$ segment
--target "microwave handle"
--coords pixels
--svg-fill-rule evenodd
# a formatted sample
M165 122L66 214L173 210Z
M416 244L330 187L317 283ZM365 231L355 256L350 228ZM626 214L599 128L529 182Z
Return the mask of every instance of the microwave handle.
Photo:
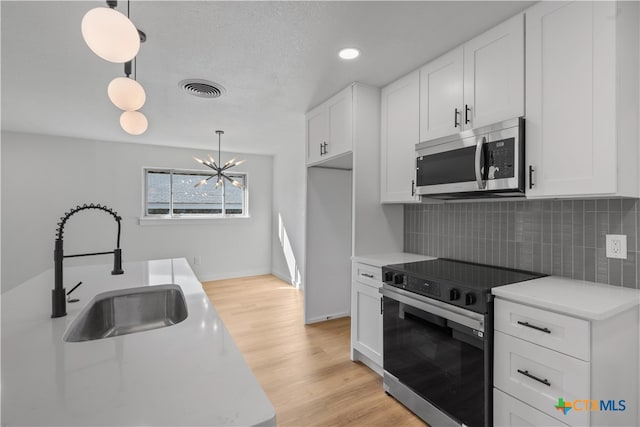
M478 188L482 190L486 188L486 180L483 179L483 174L481 170L482 150L483 145L486 143L486 137L482 137L482 138L478 140L476 147L475 158L475 173L477 184L478 184Z

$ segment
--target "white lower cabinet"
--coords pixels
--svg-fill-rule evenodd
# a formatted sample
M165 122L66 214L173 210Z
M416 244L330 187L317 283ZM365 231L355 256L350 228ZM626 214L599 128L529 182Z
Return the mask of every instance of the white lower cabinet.
M511 427L532 426L542 426L565 427L567 425L520 401L497 389L494 389L493 397L494 399L494 426L498 427L505 426Z
M499 389L522 401L526 402L551 416L561 412L555 408L559 397L569 402L581 399L586 399L589 394L589 363L500 332L495 332L494 343L495 354L494 365L494 386ZM569 425L589 425L589 413L585 411L577 411L573 410L561 415Z
M382 316L382 297L379 290L382 285L381 268L360 263L353 263L353 274L351 300L351 360L360 361L382 376L383 359Z
M634 307L605 318L584 319L496 297L494 320L494 425L522 425L617 426L637 425L638 349L638 308ZM586 291L581 297L588 301L590 297ZM565 406L570 409L563 410L557 406Z

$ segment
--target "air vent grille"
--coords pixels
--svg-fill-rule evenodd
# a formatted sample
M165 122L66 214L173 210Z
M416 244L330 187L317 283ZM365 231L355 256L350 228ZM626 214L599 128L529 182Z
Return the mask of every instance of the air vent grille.
M226 92L225 91L224 87L214 82L209 81L200 79L189 79L179 82L179 86L188 93L194 96L206 98L217 98Z

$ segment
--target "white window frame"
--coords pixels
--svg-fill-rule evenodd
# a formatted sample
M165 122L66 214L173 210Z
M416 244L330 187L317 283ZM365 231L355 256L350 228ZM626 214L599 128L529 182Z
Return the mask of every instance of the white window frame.
M243 214L226 214L226 203L224 191L224 185L222 190L223 194L222 213L218 214L203 214L193 213L177 214L173 213L173 178L174 174L196 174L202 176L216 176L215 172L203 170L150 167L144 167L142 173L143 188L142 201L142 214L140 218L140 225L156 225L179 222L182 223L198 223L204 220L238 219L249 218L248 173L239 171L228 171L227 176L243 176L245 187L243 191ZM170 201L169 214L149 214L147 207L148 181L147 176L149 172L169 173L170 177Z

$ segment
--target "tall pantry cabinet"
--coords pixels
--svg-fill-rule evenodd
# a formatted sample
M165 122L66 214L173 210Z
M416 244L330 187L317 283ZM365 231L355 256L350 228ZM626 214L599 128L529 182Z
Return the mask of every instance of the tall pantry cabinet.
M304 320L306 324L350 315L351 271L351 256L390 252L403 252L403 211L401 205L380 205L380 89L354 82L345 89L307 113L307 189L304 290L305 306ZM335 150L332 141L340 141L339 147L351 147ZM316 137L323 133L332 139L326 140ZM310 128L321 122L322 131ZM318 119L318 114L324 115L324 119ZM326 143L326 149L320 149Z

